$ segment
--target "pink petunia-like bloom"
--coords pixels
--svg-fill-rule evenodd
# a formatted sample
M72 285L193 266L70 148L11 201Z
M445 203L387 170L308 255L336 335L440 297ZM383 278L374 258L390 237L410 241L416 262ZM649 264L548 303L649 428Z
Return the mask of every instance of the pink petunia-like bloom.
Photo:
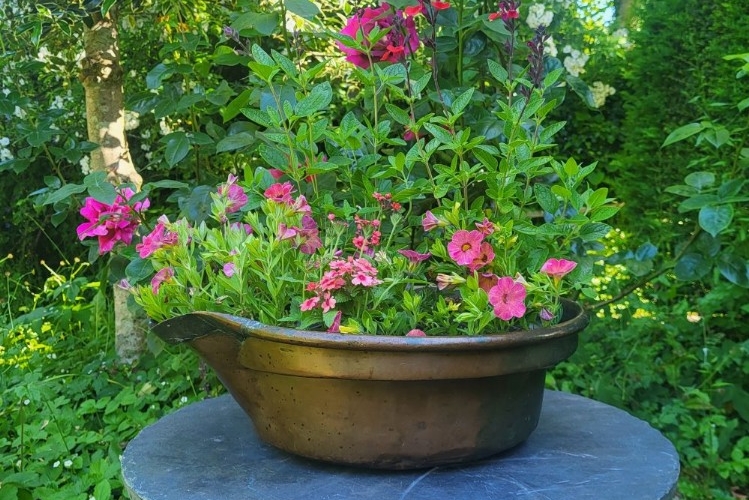
M422 220L422 226L425 231L430 231L444 225L443 222L438 219L431 211L427 211L424 216Z
M329 333L340 333L340 326L342 315L342 311L338 310L336 314L333 321L327 331Z
M476 227L480 232L486 236L490 235L494 232L495 228L494 224L488 218L484 218L484 220L480 223L475 223Z
M406 335L406 337L427 337L426 333L422 330L418 329L411 329Z
M327 312L335 308L336 300L329 292L325 292L322 299L321 307L323 312Z
M135 232L140 222L137 213L145 211L149 207L150 203L148 199L136 203L131 206L127 202L134 194L133 189L125 188L111 205L98 201L91 197L87 197L79 213L88 221L77 226L77 233L80 240L90 237L97 237L99 244L99 254L103 254L112 250L117 242L122 242L127 245L131 244Z
M236 184L237 180L236 176L229 174L228 178L226 183L219 186L218 189L218 194L225 197L229 200L229 204L226 210L229 213L233 213L239 211L247 203L248 198L242 187Z
M505 321L509 321L513 318L522 318L526 311L525 299L527 293L526 289L522 284L518 283L510 277L503 277L498 280L497 284L490 289L488 293L488 298L494 309L494 315Z
M496 274L492 273L481 273L478 278L479 287L488 293L491 288L495 286L498 282L499 278Z
M539 316L541 320L546 321L550 321L554 319L555 315L547 308L544 308L539 312Z
M361 9L350 19L340 33L356 40L363 35L362 44L367 48L367 52L363 52L351 47L345 46L342 42L337 42L339 49L346 54L346 60L366 70L370 65L370 61L389 61L396 62L404 59L414 53L418 48L420 43L414 20L411 16L403 17L403 12L392 8L389 4L384 3L379 7ZM372 44L367 38L375 27L387 33Z
M251 225L247 223L238 222L234 222L230 224L230 229L236 231L242 230L247 234L245 235L250 235L253 233L253 229Z
M577 267L577 263L570 260L550 258L541 266L540 272L544 273L557 279L560 279Z
M236 266L233 262L229 262L229 263L224 264L222 269L225 275L230 278L235 274L236 270Z
M267 199L271 200L277 203L288 205L292 205L294 200L291 195L293 191L293 186L289 181L284 183L277 183L270 186L265 190L264 195Z
M476 230L469 231L465 230L458 230L453 235L451 240L447 246L449 256L459 265L468 266L481 255L481 245L484 236L480 231Z
M472 272L484 267L490 263L494 260L495 254L492 245L485 241L481 243L480 248L479 254L468 266L469 270Z
M147 258L160 248L164 247L175 246L178 242L178 233L167 230L166 226L169 222L166 216L160 216L158 221L152 232L142 238L142 241L136 245L135 249L141 258Z
M397 251L411 262L411 263L416 264L425 261L431 257L431 253L428 252L424 253L420 253L414 250L410 249L402 249Z
M170 267L165 267L158 271L153 277L151 281L151 287L153 295L157 295L162 284L170 280L174 275L174 270Z
M320 300L321 300L319 296L312 296L301 303L300 308L301 311L308 311L313 309L319 304Z

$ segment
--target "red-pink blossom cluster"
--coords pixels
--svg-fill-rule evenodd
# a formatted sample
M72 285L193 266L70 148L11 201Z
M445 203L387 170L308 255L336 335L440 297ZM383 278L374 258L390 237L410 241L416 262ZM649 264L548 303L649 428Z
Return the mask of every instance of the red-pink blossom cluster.
M495 255L493 248L490 243L484 241L484 234L479 230L458 230L453 235L451 240L447 246L448 254L457 264L468 267L471 272L475 271L485 266L493 260Z
M300 226L288 226L285 224L279 224L278 231L278 238L281 240L293 240L295 247L305 254L312 254L323 245L319 236L319 229L317 223L311 216L311 208L303 195L298 196L295 200L292 194L294 190L290 182L284 183L276 183L267 188L264 193L267 199L276 203L287 206L294 212L302 215Z
M379 203L381 208L384 212L395 211L399 211L402 207L400 203L392 201L392 194L390 193L382 194L377 192L373 192L373 198Z
M356 228L356 232L354 237L351 242L357 250L363 254L370 255L374 255L374 248L380 244L381 238L381 234L380 227L381 223L379 219L369 220L360 218L357 214L354 217Z
M366 258L355 258L350 255L347 259L337 258L328 264L328 269L318 282L307 283L306 290L314 295L302 302L300 309L307 312L319 306L325 313L335 308L336 300L332 294L336 291L348 286L358 286L370 288L380 284L381 280L377 279L377 270Z
M128 201L135 194L131 188L124 188L111 205L99 201L91 197L86 198L80 213L87 221L77 226L77 233L80 240L90 237L97 237L99 245L98 254L103 254L112 250L117 242L122 242L127 245L131 244L135 232L140 223L138 215L148 209L150 203L148 199L130 205Z
M141 258L147 258L160 248L173 246L178 243L178 237L177 233L168 230L166 226L169 222L166 216L162 214L159 218L153 231L147 235L143 237L141 243L138 243L135 248Z

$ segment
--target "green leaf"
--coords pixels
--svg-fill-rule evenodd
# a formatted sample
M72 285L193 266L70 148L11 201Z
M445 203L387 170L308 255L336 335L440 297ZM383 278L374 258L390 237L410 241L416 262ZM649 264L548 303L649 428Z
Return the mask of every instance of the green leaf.
M685 182L686 184L695 188L700 191L705 188L712 186L715 182L716 177L714 173L701 171L691 173L685 177Z
M732 205L726 205L710 206L706 206L700 209L698 218L700 227L706 231L714 237L719 233L729 227L733 218L734 210Z
M737 255L731 254L722 254L718 263L718 268L723 276L732 283L745 288L749 288L749 262Z
M165 160L169 166L173 166L186 157L191 148L189 140L184 132L174 132L166 136Z
M100 11L101 11L102 18L103 17L107 16L108 11L112 8L111 7L115 4L116 0L104 0L102 3Z
M684 281L691 281L700 279L708 273L710 269L710 264L701 254L695 253L687 253L679 260L674 268L674 272L677 279Z
M683 140L700 132L705 128L703 124L699 123L691 123L676 129L669 134L664 142L660 147L664 147L679 141Z
M452 143L453 139L449 132L442 127L438 125L431 123L425 123L423 127L435 137L439 142L443 144L447 144Z
M565 79L570 88L577 94L588 107L592 108L596 107L592 92L587 84L580 78L568 74Z
M107 479L104 479L97 483L94 489L94 497L98 500L110 500L111 496L111 487Z
M505 82L509 78L509 74L505 68L495 61L491 59L487 59L487 66L490 72L495 79L500 82Z
M162 63L160 63L147 73L146 78L146 84L148 89L156 89L160 87L164 79L168 78L173 74L173 70L169 67Z
M700 209L706 206L713 205L721 201L715 194L702 194L688 198L681 203L678 208L679 213L683 213L691 210Z
M470 87L467 91L463 93L454 100L451 105L451 110L454 114L458 114L462 113L466 106L469 104L474 92L474 88Z
M579 234L583 241L597 241L603 238L608 234L611 229L609 225L598 222L594 222L583 225L581 229Z
M216 150L217 153L221 152L232 151L243 148L252 144L255 142L255 137L245 131L237 134L226 137L217 143Z
M541 208L546 212L554 216L559 209L559 203L557 197L553 194L548 186L544 184L536 184L533 188L538 202Z
M82 193L86 190L86 186L75 184L68 184L49 194L44 200L43 205L49 205L66 199L76 194Z
M698 192L695 188L691 186L681 185L674 185L666 188L665 191L669 193L675 194L681 196L685 196L689 197L698 194Z
M390 103L385 103L385 107L389 115L397 122L402 125L408 125L410 121L410 118L407 112L394 105Z
M275 62L270 55L266 52L257 44L253 44L251 51L253 58L259 63L266 66L275 67Z
M657 247L650 242L646 242L636 249L635 254L635 259L639 261L652 260L657 254Z
M319 9L314 3L309 0L284 0L284 4L287 10L306 19L311 20L320 13Z
M332 89L329 82L324 82L313 87L309 94L299 101L295 108L295 114L304 117L309 116L327 107L330 103L332 99Z
M231 101L226 107L221 110L221 115L224 122L225 123L238 115L241 111L248 103L252 93L252 89L247 88L241 94Z
M589 216L591 221L598 222L606 220L612 217L619 212L619 207L613 206L602 206L593 210Z

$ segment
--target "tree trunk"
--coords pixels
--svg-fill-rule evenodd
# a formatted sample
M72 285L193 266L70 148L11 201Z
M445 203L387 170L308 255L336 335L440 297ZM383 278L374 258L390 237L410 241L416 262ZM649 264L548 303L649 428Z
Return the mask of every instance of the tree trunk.
M132 183L138 191L142 184L142 178L134 167L127 143L125 131L123 88L123 75L121 67L116 24L110 16L94 18L94 25L84 32L85 57L83 61L81 76L86 95L86 114L88 137L91 142L97 143L100 147L91 153L90 167L94 171L106 171L112 184ZM148 329L148 320L142 311L128 310L127 305L128 292L114 285L115 322L115 350L120 361L126 363L134 362L145 350L145 335Z

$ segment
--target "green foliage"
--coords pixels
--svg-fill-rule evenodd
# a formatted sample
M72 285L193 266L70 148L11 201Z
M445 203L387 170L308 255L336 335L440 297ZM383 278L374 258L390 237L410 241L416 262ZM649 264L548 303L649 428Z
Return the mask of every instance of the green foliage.
M110 314L99 284L81 276L81 265L50 271L45 286L24 301L23 293L14 287L0 314L0 499L88 500L92 496L100 500L122 498L119 458L125 445L141 429L169 411L221 389L214 377L206 377L193 354L183 351L149 354L132 366L116 365L112 351Z

